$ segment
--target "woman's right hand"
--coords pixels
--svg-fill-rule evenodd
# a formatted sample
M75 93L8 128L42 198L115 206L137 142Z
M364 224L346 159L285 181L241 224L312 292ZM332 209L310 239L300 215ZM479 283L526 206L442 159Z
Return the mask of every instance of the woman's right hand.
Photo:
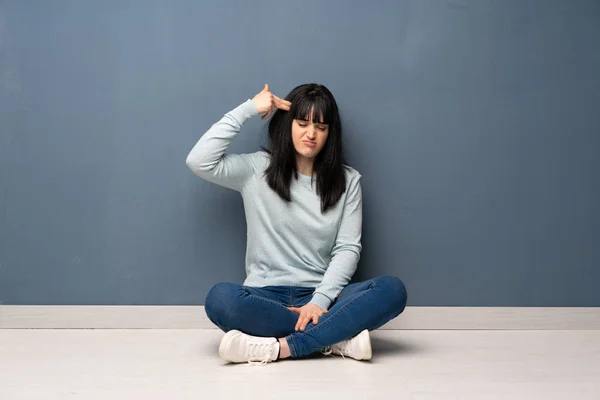
M269 90L269 85L265 83L265 86L263 90L255 96L252 100L258 109L259 113L265 113L260 119L266 119L270 117L276 108L283 110L288 111L290 110L291 102L282 99L272 94Z

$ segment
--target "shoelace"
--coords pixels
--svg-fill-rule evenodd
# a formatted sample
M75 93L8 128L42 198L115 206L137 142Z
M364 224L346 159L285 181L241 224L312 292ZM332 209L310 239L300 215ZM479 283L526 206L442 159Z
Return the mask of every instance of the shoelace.
M247 364L254 365L264 365L268 363L274 350L275 343L270 344L260 343L259 344L253 343L249 343L248 348L247 356L249 359ZM264 352L264 357L260 360L253 360L251 359L261 356L259 355Z
M321 351L321 353L327 356L331 355L333 353L333 349L330 345L330 347L327 347ZM340 351L340 354L343 359L345 359L344 352L347 350L343 349L345 350Z

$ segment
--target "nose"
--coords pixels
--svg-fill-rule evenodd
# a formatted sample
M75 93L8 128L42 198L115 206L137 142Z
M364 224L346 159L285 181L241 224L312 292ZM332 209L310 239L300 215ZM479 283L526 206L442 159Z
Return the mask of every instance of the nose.
M307 137L311 140L315 139L316 133L315 128L313 127L309 127L307 131Z

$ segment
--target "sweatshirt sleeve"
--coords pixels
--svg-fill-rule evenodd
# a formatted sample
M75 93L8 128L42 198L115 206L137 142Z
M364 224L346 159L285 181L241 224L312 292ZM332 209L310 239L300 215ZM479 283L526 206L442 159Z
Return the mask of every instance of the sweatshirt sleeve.
M316 288L310 303L315 304L324 310L327 310L342 290L350 281L356 270L362 248L361 242L362 222L362 192L360 182L360 174L351 183L348 189L349 192L345 203L341 221L334 246L332 250L332 257L321 283Z
M219 121L212 125L204 135L200 138L187 157L186 163L191 170L197 175L208 181L236 190L241 191L246 181L254 173L250 154L230 154L225 152L235 136L239 133L244 122L250 118L259 114L255 104L249 98L248 100L223 116Z

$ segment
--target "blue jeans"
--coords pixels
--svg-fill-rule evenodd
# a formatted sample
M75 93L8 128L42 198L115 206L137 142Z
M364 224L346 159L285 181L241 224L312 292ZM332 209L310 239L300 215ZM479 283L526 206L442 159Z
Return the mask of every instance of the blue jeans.
M326 314L321 317L317 324L309 323L303 331L295 331L295 326L299 316L286 307L301 307L311 300L315 288L294 286L280 286L250 287L232 283L218 283L210 289L205 302L205 310L209 319L222 330L226 332L235 329L254 336L286 338L292 357L297 358L305 356L355 336L364 329L375 330L397 316L405 309L407 294L404 284L397 277L383 276L362 282L347 285L341 292Z

